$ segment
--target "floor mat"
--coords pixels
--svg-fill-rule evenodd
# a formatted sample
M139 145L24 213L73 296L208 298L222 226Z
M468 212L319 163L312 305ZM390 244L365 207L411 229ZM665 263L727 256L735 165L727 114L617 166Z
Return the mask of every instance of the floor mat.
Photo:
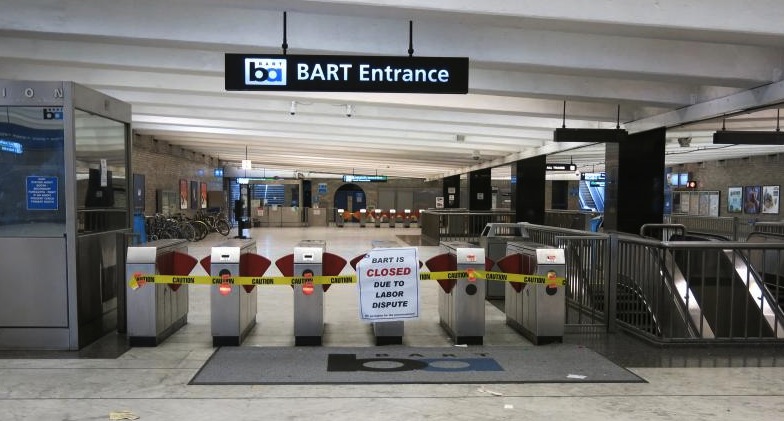
M585 347L566 344L552 344L538 347L502 347L482 346L439 348L393 346L380 348L364 347L348 348L322 347L222 347L217 350L189 383L194 385L267 384L344 384L495 383L592 383L645 382L641 378Z

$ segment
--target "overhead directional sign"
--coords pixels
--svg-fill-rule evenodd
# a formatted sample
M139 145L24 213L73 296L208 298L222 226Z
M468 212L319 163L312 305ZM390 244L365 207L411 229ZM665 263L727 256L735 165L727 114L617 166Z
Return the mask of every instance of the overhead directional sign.
M229 91L237 90L335 92L370 92L464 94L468 92L468 58L460 57L353 56L335 55L271 55L225 54L225 88Z

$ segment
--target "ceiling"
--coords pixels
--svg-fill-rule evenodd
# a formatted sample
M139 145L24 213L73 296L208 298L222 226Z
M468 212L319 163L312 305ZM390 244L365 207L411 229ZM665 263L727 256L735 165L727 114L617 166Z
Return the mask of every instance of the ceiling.
M116 2L93 0L0 0L0 78L26 80L67 80L83 84L132 104L134 130L238 166L247 155L255 168L283 176L356 173L434 179L489 167L500 167L493 173L508 176L508 163L546 153L549 162L574 163L584 172L604 169L604 145L552 142L554 128L614 128L618 122L631 133L668 126L667 165L784 152L784 146L712 145L712 133L725 123L729 130L773 130L777 126L775 105L784 101L784 2L744 0L591 1L567 0L545 2L442 0L303 0L269 1L237 0L139 0ZM469 93L464 95L274 92L227 92L224 88L224 53L281 54L283 11L287 11L288 54L408 55L409 21L413 21L413 55L470 58ZM296 101L297 114L290 115L291 102ZM352 117L346 117L346 105L352 106Z

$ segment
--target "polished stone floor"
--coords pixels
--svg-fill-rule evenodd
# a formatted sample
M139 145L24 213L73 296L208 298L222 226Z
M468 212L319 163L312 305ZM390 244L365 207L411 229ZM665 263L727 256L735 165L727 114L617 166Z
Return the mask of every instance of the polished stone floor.
M206 287L191 287L188 324L156 348L128 348L122 336L112 334L78 352L36 352L0 351L0 420L108 420L111 412L128 411L143 420L478 420L562 420L780 420L784 411L784 350L775 346L667 347L655 347L623 334L591 333L567 333L563 341L589 347L645 379L645 384L498 384L305 386L195 386L187 384L213 352L209 322L209 295ZM416 228L255 228L250 233L257 241L258 253L274 260L290 252L299 240L327 240L327 250L349 259L368 250L372 240L389 240L416 244L418 232ZM374 346L369 326L359 321L355 285L335 285L327 292L324 346ZM290 287L267 287L259 293L257 325L243 345L268 346L293 346L292 294ZM436 305L437 284L422 284L421 319L406 323L405 344L415 346L452 346L448 337L439 327ZM503 324L504 314L488 302L486 346L498 345L528 347L533 345ZM188 248L191 255L202 259L223 238L216 234ZM437 247L418 246L421 261L440 252ZM199 267L192 273L205 274ZM268 274L279 274L274 267Z

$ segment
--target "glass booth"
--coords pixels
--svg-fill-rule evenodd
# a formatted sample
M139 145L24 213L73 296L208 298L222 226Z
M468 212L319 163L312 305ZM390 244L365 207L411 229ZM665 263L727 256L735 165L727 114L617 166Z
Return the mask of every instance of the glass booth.
M0 279L0 349L44 349L77 350L106 334L124 327L124 280L125 250L131 234L132 218L130 203L130 105L74 83L66 82L33 82L0 80L0 251L0 266L4 275Z

